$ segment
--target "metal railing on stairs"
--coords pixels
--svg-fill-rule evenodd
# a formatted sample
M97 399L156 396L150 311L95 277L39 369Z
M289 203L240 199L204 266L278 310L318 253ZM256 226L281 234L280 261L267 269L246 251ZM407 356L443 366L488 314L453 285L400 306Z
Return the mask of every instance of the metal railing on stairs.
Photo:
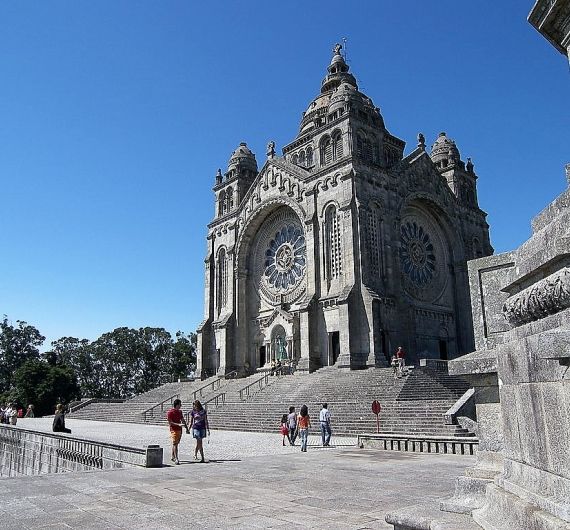
M160 408L160 412L164 414L164 407L167 403L170 407L174 400L179 398L181 394L177 393L170 396L161 402L146 410L141 413L144 422L146 422L149 418L153 418L155 414L158 410L156 409Z
M269 371L265 372L260 378L254 381L243 388L239 390L239 396L242 401L246 399L252 395L264 389L269 383L272 377L278 376L278 378L283 374L281 369L276 369L271 372Z
M192 402L199 398L204 396L204 391L211 387L211 391L219 390L221 383L229 379L237 378L238 372L236 371L232 371L227 374L220 376L216 379L199 388L193 392L192 397L193 395Z
M212 391L214 391L220 388L222 382L234 378L238 375L238 371L233 371L221 376L196 390L192 394L192 401L195 401L199 397L203 397L205 390L211 387ZM140 413L144 422L146 422L150 419L153 418L160 408L161 415L164 413L165 409L171 406L175 399L180 399L180 392L170 396L161 402ZM204 406L207 403L214 402L216 407L220 401L225 402L225 393L216 396L204 402Z

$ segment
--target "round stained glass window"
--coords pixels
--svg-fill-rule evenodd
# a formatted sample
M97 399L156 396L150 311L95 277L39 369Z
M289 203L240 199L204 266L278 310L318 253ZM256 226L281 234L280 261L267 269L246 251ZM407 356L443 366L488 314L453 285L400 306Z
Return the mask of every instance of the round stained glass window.
M298 284L304 274L306 263L306 247L305 238L299 227L289 224L277 231L268 243L268 247L265 252L263 275L265 280L272 290L278 292L288 292Z
M434 246L427 231L419 224L415 221L409 221L401 225L401 250L400 254L402 270L415 285L422 286L426 286L433 279L436 268L436 256Z

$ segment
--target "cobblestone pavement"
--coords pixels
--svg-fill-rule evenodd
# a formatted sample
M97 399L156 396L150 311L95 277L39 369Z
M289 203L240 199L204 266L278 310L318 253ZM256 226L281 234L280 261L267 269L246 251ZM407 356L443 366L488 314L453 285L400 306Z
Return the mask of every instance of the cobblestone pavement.
M170 435L165 421L165 427L138 424L92 421L66 418L66 426L73 431L68 436L139 448L154 444L162 446L164 450L164 463L170 463ZM210 438L203 441L206 459L223 459L239 457L288 454L300 451L300 446L291 447L282 445L282 435L278 433L249 433L212 430ZM53 418L20 419L17 424L19 428L46 432L51 432ZM180 447L181 459L193 458L194 441L191 436L184 434ZM357 442L356 437L332 437L331 442L334 447L354 447ZM315 428L309 438L309 449L314 448L325 451L321 446L320 432Z
M326 449L314 447L302 454L297 447L281 447L280 435L214 431L210 445L205 446L208 463L202 464L187 457L189 437L183 443L182 465L150 469L138 468L45 475L0 480L0 529L141 529L160 530L196 528L213 529L279 528L285 530L308 528L325 529L391 529L384 520L385 513L412 504L431 502L453 495L454 477L462 474L465 467L474 464L474 457L377 451L348 446ZM167 452L168 433L166 428L68 420L74 436L87 437L89 431L97 438L129 445L162 444ZM18 422L18 427L48 430L50 423L48 418Z

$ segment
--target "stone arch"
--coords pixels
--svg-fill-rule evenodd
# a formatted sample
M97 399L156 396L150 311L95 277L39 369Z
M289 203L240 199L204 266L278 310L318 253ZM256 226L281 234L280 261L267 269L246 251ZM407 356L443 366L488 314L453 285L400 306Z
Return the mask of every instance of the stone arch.
M313 165L313 159L314 153L313 155L313 150L312 146L308 146L306 150L306 164L308 167Z
M245 250L249 242L255 233L270 214L282 206L290 207L299 219L303 226L306 219L306 214L302 207L294 200L281 196L281 197L266 201L252 208L244 222L243 226L236 243L236 263L238 268L244 267Z
M216 305L216 310L218 315L220 315L223 309L227 304L228 300L228 286L229 276L226 247L222 245L218 250L216 254L215 267L216 275L215 273Z
M226 197L225 190L221 190L218 196L218 215L221 216L225 214L226 212Z
M335 129L332 133L331 137L332 145L332 159L337 160L343 157L343 140L342 133L339 129Z
M321 139L319 143L319 162L322 167L332 161L332 143L330 135L324 135Z

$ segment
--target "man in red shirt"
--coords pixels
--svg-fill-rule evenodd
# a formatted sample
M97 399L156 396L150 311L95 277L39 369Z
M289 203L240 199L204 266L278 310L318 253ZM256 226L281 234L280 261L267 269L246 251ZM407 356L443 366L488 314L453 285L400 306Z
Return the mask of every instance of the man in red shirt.
M175 464L179 465L178 450L178 446L180 442L182 434L182 427L185 426L187 434L189 434L189 430L181 409L181 399L176 399L173 403L173 407L167 413L167 418L169 425L170 433L172 441L172 454L171 459Z

